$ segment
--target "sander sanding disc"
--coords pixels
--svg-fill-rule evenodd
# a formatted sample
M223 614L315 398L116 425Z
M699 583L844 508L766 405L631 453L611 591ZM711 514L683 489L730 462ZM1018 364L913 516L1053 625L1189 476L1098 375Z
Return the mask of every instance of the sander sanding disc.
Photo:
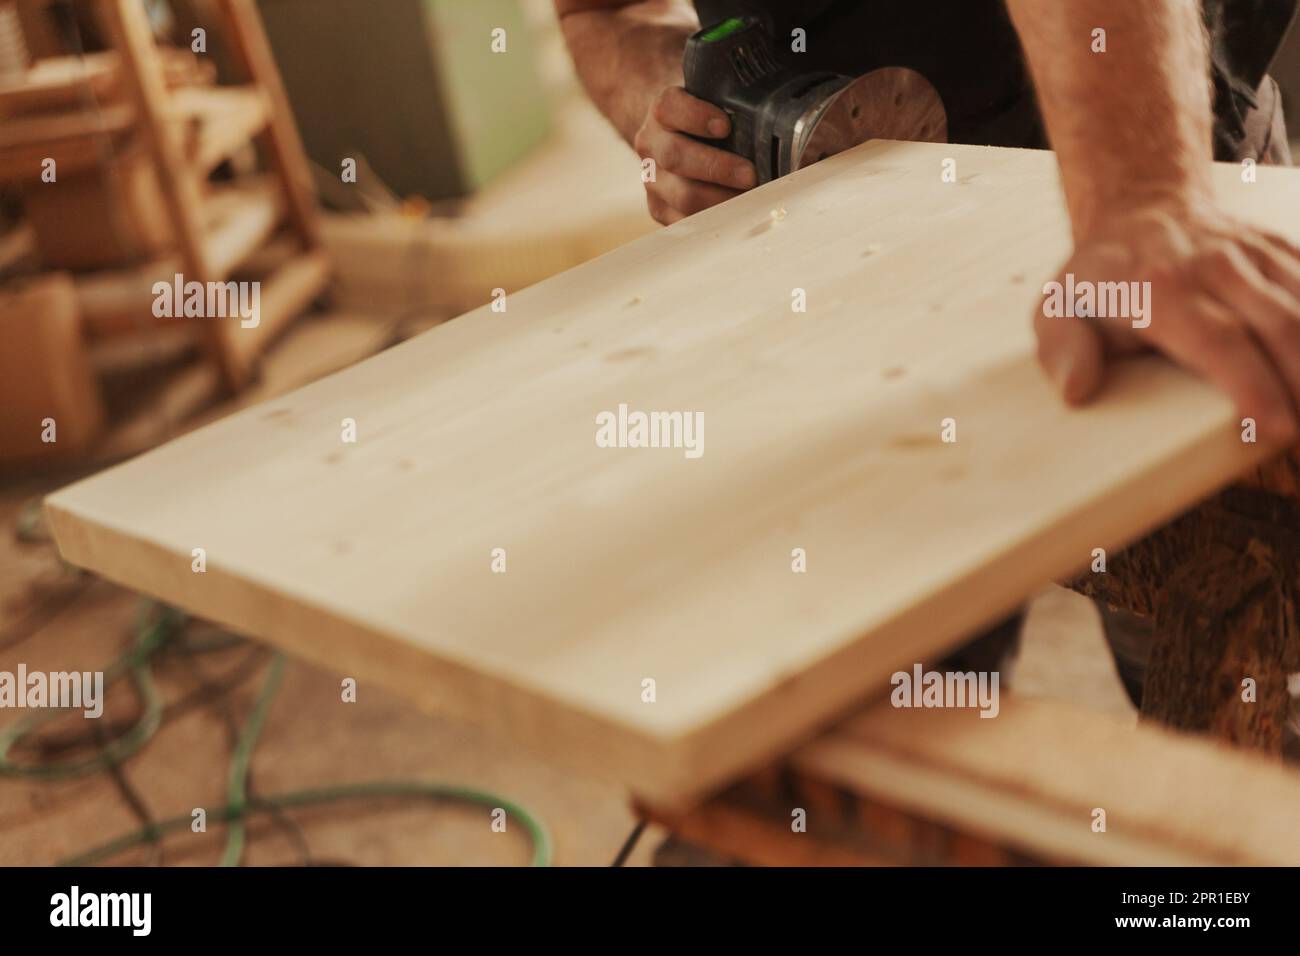
M867 73L844 86L812 121L814 126L802 148L795 168L801 168L872 139L883 139L940 143L947 142L947 117L941 98L931 83L918 72L904 67L886 67Z

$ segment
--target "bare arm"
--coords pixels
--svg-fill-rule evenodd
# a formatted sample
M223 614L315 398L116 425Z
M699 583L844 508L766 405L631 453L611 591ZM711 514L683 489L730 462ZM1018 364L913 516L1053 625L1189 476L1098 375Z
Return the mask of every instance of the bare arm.
M666 225L725 200L756 184L757 174L749 161L700 141L694 137L725 138L731 127L725 111L687 94L683 88L682 61L688 37L699 27L693 8L683 0L555 0L562 30L577 72L593 102L642 158L654 160L653 176L645 182L648 208L656 220Z
M1235 402L1241 414L1256 419L1262 439L1282 442L1296 437L1300 402L1300 249L1283 238L1239 222L1216 204L1211 178L1212 124L1209 66L1199 2L1185 0L1007 0L1025 49L1051 141L1057 152L1073 226L1075 250L1064 271L1087 281L1150 282L1149 326L1140 328L1124 320L1035 317L1040 361L1069 402L1086 402L1101 388L1106 360L1113 355L1153 347L1220 386ZM1094 29L1106 30L1106 52L1093 52Z
M687 39L699 26L690 4L677 0L555 0L561 27L577 72L591 99L630 145L644 120L653 98L665 87L683 85L682 60Z
M1099 212L1127 199L1164 198L1175 203L1209 203L1212 122L1210 74L1199 4L1191 0L1068 0L1009 0L1008 4L1036 82L1038 98L1061 169L1076 237L1087 235ZM1093 52L1093 29L1105 29L1107 52Z

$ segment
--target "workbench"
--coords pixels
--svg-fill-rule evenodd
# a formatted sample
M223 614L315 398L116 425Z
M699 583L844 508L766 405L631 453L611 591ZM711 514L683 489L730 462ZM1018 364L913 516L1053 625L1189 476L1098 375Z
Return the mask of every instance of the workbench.
M1154 356L1118 363L1101 400L1081 411L1064 407L1036 365L1030 319L1071 245L1054 159L1048 152L874 141L767 185L467 315L284 398L241 412L49 497L46 512L66 560L360 680L375 680L426 706L492 727L564 761L621 781L644 812L735 856L759 862L1300 862L1300 775L1268 757L1146 723L1136 728L1056 703L1004 697L996 720L969 710L900 710L883 703L893 671L940 659L1044 586L1087 570L1098 547L1112 556L1110 570L1076 585L1173 628L1157 653L1159 674L1174 674L1219 625L1161 596L1201 596L1189 547L1213 546L1213 579L1248 593L1250 614L1232 617L1225 662L1248 644L1276 649L1258 668L1259 707L1242 715L1220 688L1210 729L1233 724L1239 741L1271 751L1294 646L1289 631L1263 639L1258 629L1290 616L1295 567L1282 543L1261 531L1223 539L1192 509L1248 473L1277 491L1277 449L1242 441L1238 415L1216 390ZM1300 241L1300 172L1262 168L1252 183L1225 165L1215 170L1222 201L1237 214ZM696 457L677 447L601 447L598 424L621 408L699 416L707 439ZM1265 524L1278 495L1240 504Z

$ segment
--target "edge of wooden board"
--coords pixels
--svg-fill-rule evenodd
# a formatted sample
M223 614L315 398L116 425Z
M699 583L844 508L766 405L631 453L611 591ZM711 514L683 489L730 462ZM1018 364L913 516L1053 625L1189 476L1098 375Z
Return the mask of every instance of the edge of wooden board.
M1108 499L1101 497L1006 551L1002 562L1036 563L1037 576L1029 589L1007 576L985 573L985 567L951 583L932 604L945 608L942 619L933 616L931 608L914 608L874 631L871 644L855 639L770 693L757 697L688 735L681 742L692 778L702 781L695 794L756 768L782 749L790 749L833 726L867 700L889 693L889 676L902 665L931 662L1014 611L1033 593L1085 567L1076 541L1064 533L1069 526L1088 528L1088 540L1108 551L1124 547L1181 514L1240 475L1241 447L1235 432L1229 430L1209 436L1153 470L1147 479L1133 483L1142 489L1143 501L1127 510L1147 516L1139 525L1120 519ZM755 726L771 728L763 746L741 755L733 744ZM1173 496L1158 475L1177 475L1182 494ZM862 693L862 674L873 673L876 693ZM799 684L816 685L814 702L799 693ZM806 716L814 706L824 714L833 700L835 712L819 719ZM882 646L899 647L899 653L882 653ZM1267 452L1259 450L1255 465L1269 457ZM717 767L726 764L734 770L720 774Z
M1033 586L1027 592L1022 579L981 568L951 583L927 609L912 609L874 631L872 640L851 639L800 674L685 734L656 734L550 697L503 674L490 674L445 652L435 656L398 636L373 629L333 608L316 607L212 563L201 577L166 547L80 511L66 488L46 498L46 514L63 559L163 601L177 602L194 613L276 645L328 669L375 680L421 706L499 730L540 751L621 783L649 802L667 809L693 804L710 791L833 725L865 700L888 691L888 675L908 661L935 658L1016 608L1026 594L1078 570L1080 550L1070 528L1086 528L1089 541L1108 548L1123 546L1184 511L1268 454L1264 448L1243 449L1237 433L1225 421L1223 430L1209 432L1129 486L1127 508L1120 514L1104 488L1090 504L1007 549L1002 561L1034 564ZM1116 377L1141 375L1149 362L1136 362ZM383 654L358 652L361 643L384 648ZM1176 475L1178 495L1160 478ZM147 569L128 575L118 573L119 565ZM248 610L240 616L227 612L241 604ZM1132 513L1146 516L1140 524L1130 522ZM538 713L555 714L553 720L538 721Z
M189 612L230 629L270 643L326 670L372 680L429 712L445 714L504 733L540 753L556 756L573 753L571 745L555 746L553 736L588 741L582 766L617 782L625 782L614 769L630 759L640 766L666 767L674 758L670 741L659 741L566 705L563 725L541 725L534 719L540 705L554 711L555 701L501 675L490 675L445 655L437 657L407 641L339 614L337 609L312 606L209 562L203 575L196 575L167 548L126 531L94 521L61 501L58 492L46 498L45 514L64 560L163 602L181 604ZM118 574L118 563L153 569L174 568L176 573L143 581L139 576ZM688 778L665 781L670 792L679 792ZM228 608L241 606L254 609L249 616L229 615ZM358 634L368 642L367 653L358 652ZM203 580L202 587L191 587L187 578ZM312 634L311 640L295 639L294 634ZM99 541L85 532L95 526ZM241 600L229 599L235 589Z
M1009 543L984 565L947 583L923 611L910 610L865 634L841 634L796 676L776 677L741 703L723 702L687 731L635 725L570 699L558 700L520 677L473 666L444 647L435 654L397 633L383 633L348 616L346 609L282 593L214 562L202 577L189 572L189 556L79 510L76 492L65 488L46 499L50 524L64 558L116 581L282 647L326 667L375 680L423 705L505 731L543 752L557 755L625 784L649 802L666 807L685 804L806 739L866 699L886 691L889 674L898 667L938 655L1015 608L1029 593L1082 567L1092 546L1121 547L1179 514L1263 460L1270 450L1241 442L1229 401L1218 396L1207 406L1211 387L1150 358L1117 365L1103 402L1137 400L1155 388L1166 389L1166 403L1189 400L1195 424L1164 444L1177 450L1139 475L1098 486L1094 497L1035 533ZM1001 370L1005 375L1039 375L1028 353ZM831 176L849 153L803 171L814 177ZM357 642L384 649L384 654L360 653ZM248 606L237 611L236 589ZM655 244L657 232L638 241ZM118 566L139 565L128 575ZM1009 564L1025 573L1005 574Z

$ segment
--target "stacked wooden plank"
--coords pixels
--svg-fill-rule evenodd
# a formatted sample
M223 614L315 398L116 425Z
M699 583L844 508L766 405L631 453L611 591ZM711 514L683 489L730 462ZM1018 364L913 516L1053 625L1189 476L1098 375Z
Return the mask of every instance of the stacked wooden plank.
M1209 739L1193 737L1056 702L1006 696L996 720L957 710L900 711L881 701L701 805L679 810L645 805L641 810L685 839L742 862L767 865L961 865L1293 866L1300 862L1300 773Z

